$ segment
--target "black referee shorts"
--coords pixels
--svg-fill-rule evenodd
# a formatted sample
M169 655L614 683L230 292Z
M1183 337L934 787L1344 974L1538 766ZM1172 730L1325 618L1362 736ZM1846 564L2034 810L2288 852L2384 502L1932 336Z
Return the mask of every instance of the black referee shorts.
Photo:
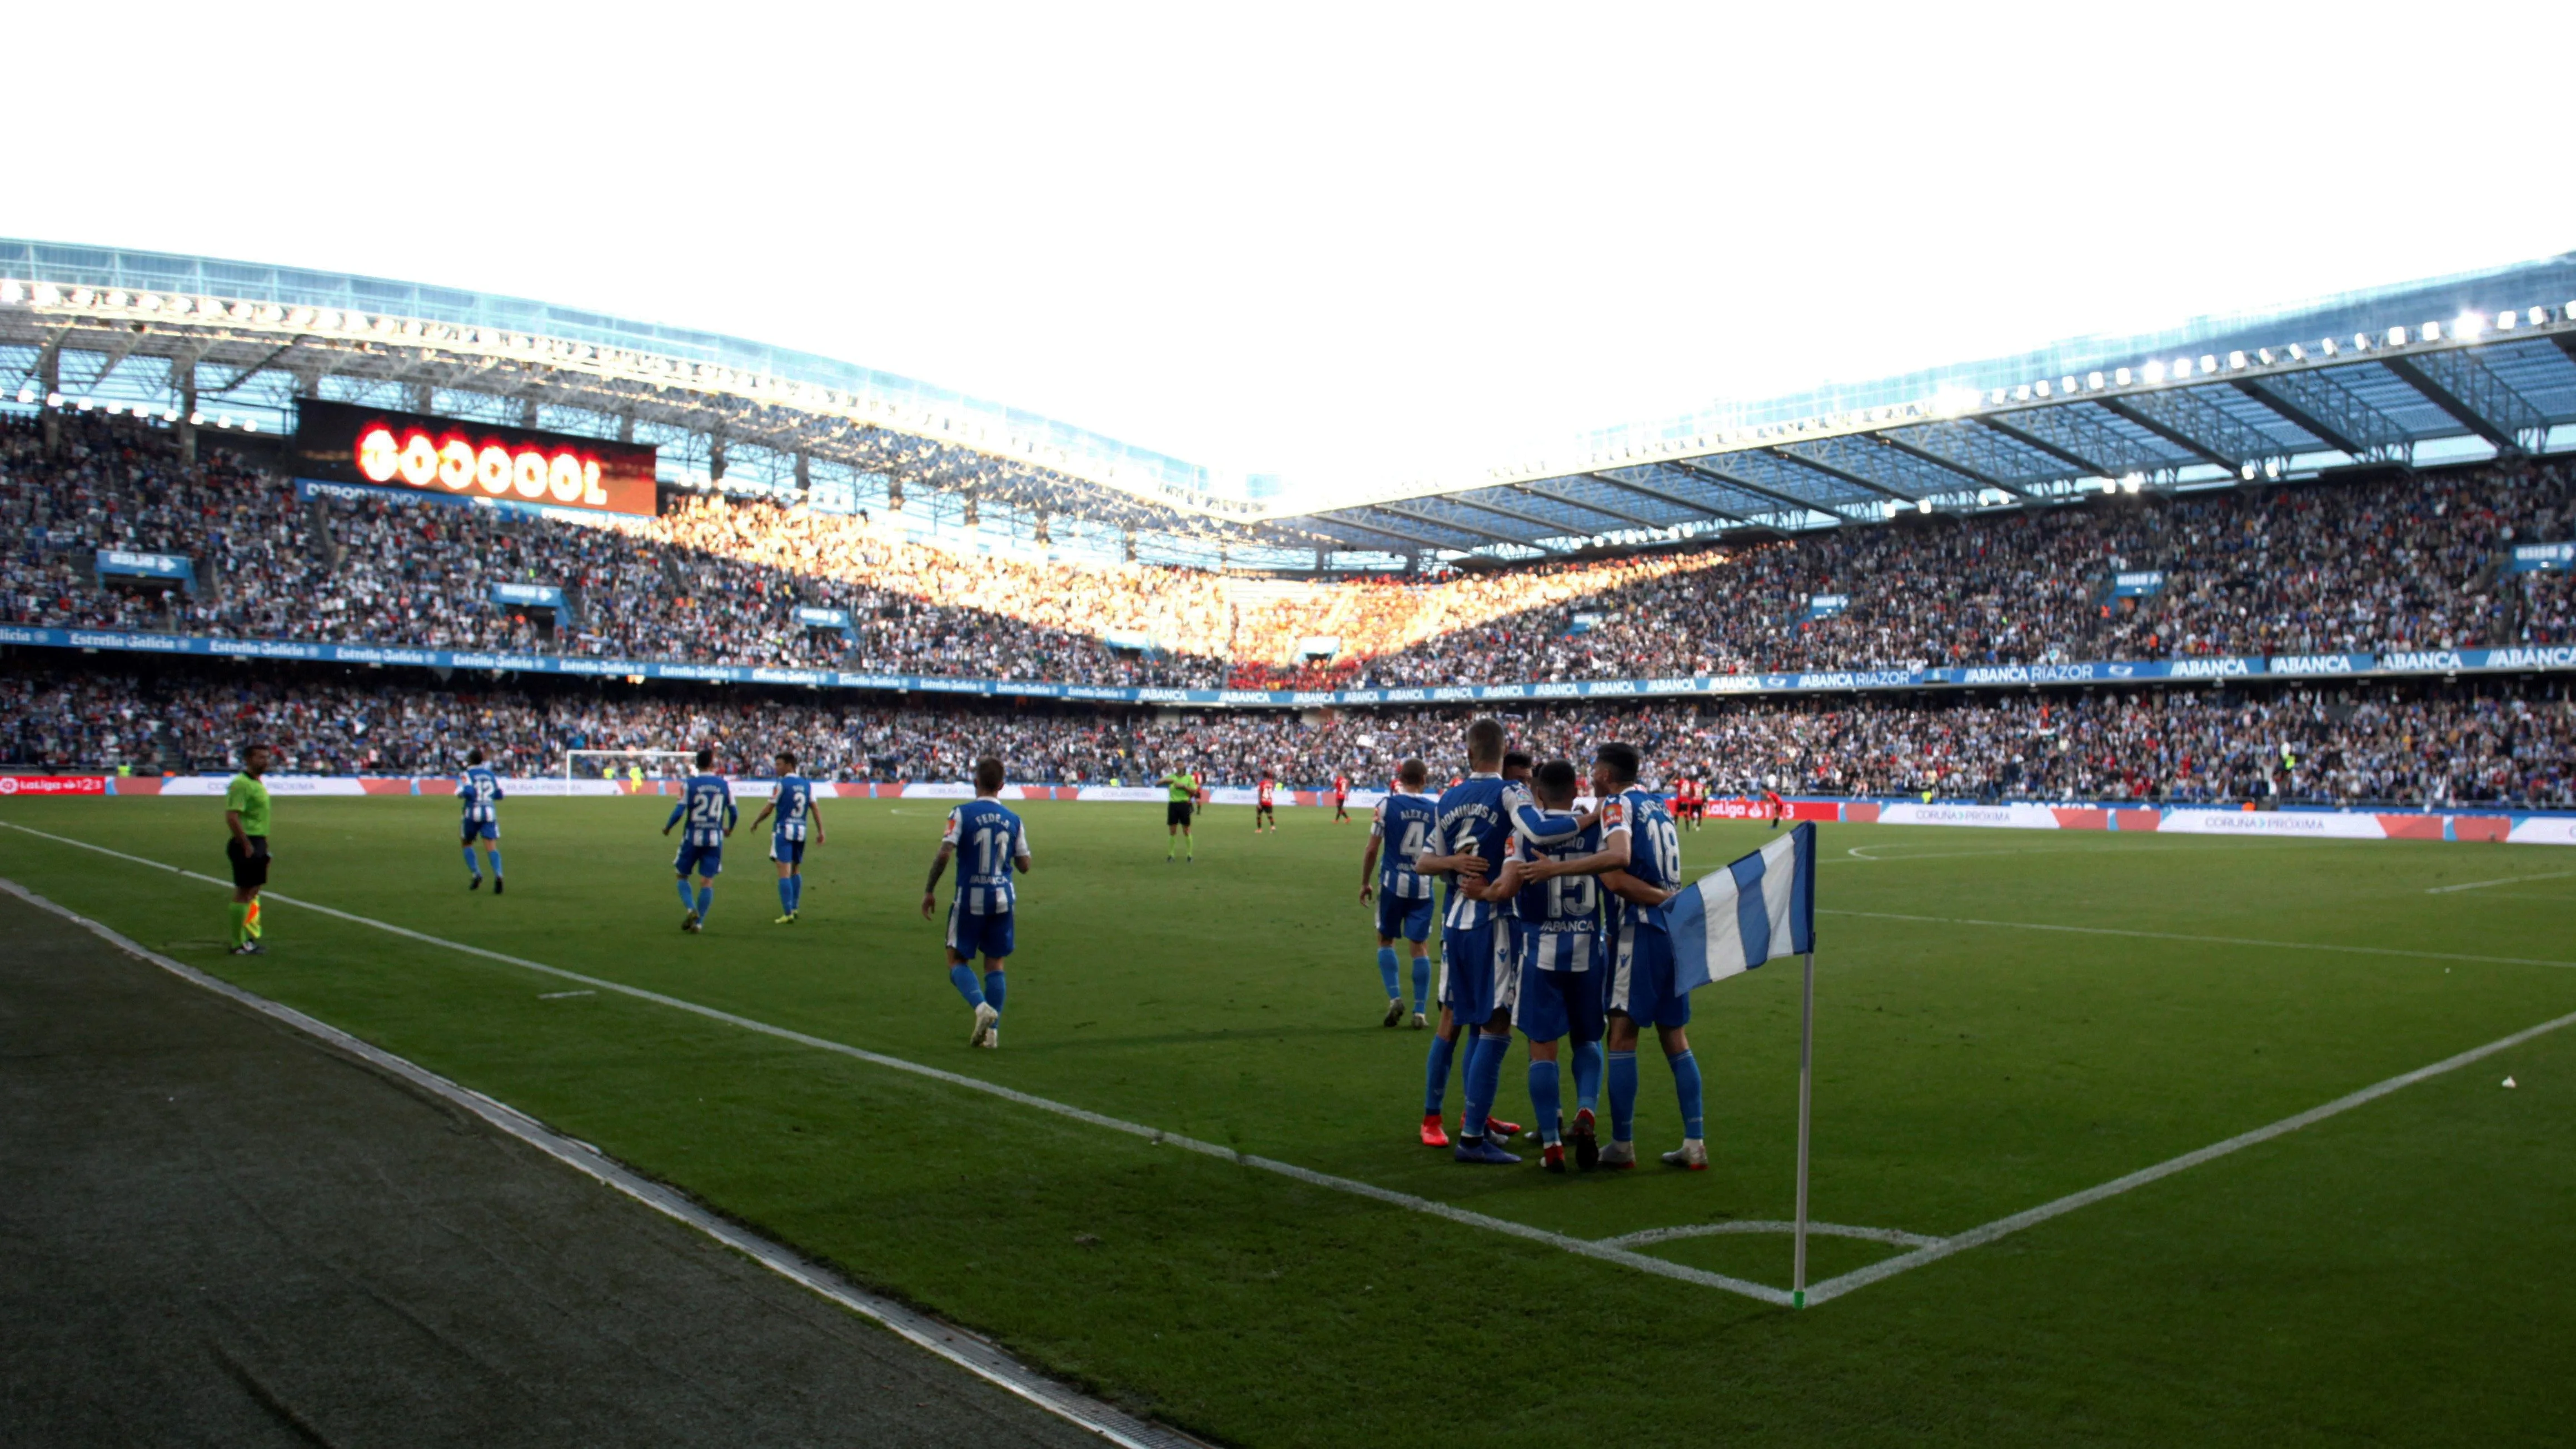
M1191 824L1193 809L1192 801L1173 801L1167 805L1167 826L1185 826Z
M240 839L227 838L226 854L231 867L233 882L237 891L263 887L267 882L270 857L265 836L249 836L249 848L246 852Z

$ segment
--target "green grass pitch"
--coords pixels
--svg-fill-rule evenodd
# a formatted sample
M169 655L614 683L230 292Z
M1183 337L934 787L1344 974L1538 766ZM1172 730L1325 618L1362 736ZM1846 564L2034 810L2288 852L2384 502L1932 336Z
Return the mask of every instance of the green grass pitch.
M1796 1312L1135 1138L614 994L540 999L566 983L279 904L268 910L269 957L226 957L219 888L0 829L0 875L515 1105L880 1288L990 1333L1041 1366L1197 1432L1238 1444L2009 1442L2542 1442L2576 1433L2576 1028L2551 1034L2296 1132ZM1003 1050L975 1053L918 892L945 808L928 802L827 802L801 924L783 928L760 838L738 833L705 935L680 934L660 800L514 800L503 808L510 894L467 894L444 799L279 800L273 890L1582 1239L1791 1215L1798 976L1790 961L1700 992L1691 1036L1707 1075L1712 1172L1575 1176L1459 1167L1413 1142L1427 1033L1383 1029L1370 922L1356 895L1365 825L1289 809L1281 834L1254 837L1248 807L1207 811L1195 865L1165 865L1161 807L1036 803ZM2576 947L2576 883L2561 856L2534 848L2262 840L1822 826L1813 1212L1827 1222L1949 1235L2146 1167L2575 1010L2576 968ZM7 801L0 819L221 875L220 801ZM1674 1240L1646 1251L1775 1286L1789 1281L1788 1239L1741 1233ZM1668 1075L1649 1050L1641 1070L1640 1148L1678 1137ZM1760 825L1722 824L1683 839L1693 876L1759 843ZM1831 1237L1813 1245L1818 1279L1901 1250ZM1505 1070L1504 1111L1525 1108L1518 1046ZM1966 921L2082 925L2139 935L2053 933Z

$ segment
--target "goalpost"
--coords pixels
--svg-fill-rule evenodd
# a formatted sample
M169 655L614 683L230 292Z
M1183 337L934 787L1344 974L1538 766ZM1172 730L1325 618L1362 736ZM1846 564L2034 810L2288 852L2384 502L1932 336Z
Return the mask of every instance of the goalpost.
M660 762L673 761L682 765L684 775L694 763L695 752L687 750L643 749L580 749L565 751L564 779L568 782L583 776L584 761L590 761L592 770L604 763L615 771L617 778L623 778L627 766L638 765L643 767L648 778L658 778Z

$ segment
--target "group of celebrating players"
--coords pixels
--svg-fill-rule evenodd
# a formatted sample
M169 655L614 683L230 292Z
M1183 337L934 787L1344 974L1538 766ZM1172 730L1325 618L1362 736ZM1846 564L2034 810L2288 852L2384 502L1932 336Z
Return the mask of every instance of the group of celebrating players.
M1598 746L1586 782L1569 760L1533 761L1508 749L1502 724L1487 717L1465 729L1466 776L1434 799L1425 793L1429 770L1419 758L1403 761L1394 789L1377 806L1363 860L1362 900L1377 900L1378 969L1389 1000L1383 1024L1393 1028L1407 1017L1398 977L1397 941L1409 942L1413 961L1412 1024L1425 1026L1429 980L1427 947L1435 881L1445 882L1438 1023L1427 1061L1420 1140L1470 1165L1509 1165L1522 1159L1500 1146L1523 1130L1491 1115L1514 1027L1529 1043L1528 1087L1546 1171L1586 1170L1633 1168L1638 1035L1652 1026L1672 1070L1685 1140L1661 1158L1668 1166L1705 1170L1701 1075L1686 1038L1691 1002L1674 984L1666 905L1682 887L1677 829L1661 795L1639 788L1639 752L1624 743ZM1467 1042L1461 1130L1453 1145L1443 1123L1447 1086L1462 1036ZM1564 1118L1560 1045L1571 1041L1574 1115ZM1601 1144L1597 1121L1606 1087L1611 1141Z

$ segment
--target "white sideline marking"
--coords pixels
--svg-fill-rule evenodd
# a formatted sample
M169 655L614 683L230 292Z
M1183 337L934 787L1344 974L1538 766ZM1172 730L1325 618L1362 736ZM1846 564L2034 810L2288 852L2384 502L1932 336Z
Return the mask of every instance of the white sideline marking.
M1909 1252L1810 1286L1806 1294L1809 1305L1819 1304L1885 1278L1998 1239L2072 1211L2322 1121L2438 1075L2444 1074L2575 1023L2576 1013L2569 1013L2437 1062L2382 1081L2322 1105L2042 1205L1991 1222Z
M466 1109L501 1130L582 1173L742 1253L789 1280L887 1328L916 1345L1040 1407L1128 1449L1171 1449L1203 1442L1174 1430L1136 1419L1111 1406L1076 1393L1015 1361L984 1338L864 1291L781 1246L725 1220L687 1198L529 1116L305 1014L152 951L109 928L2 877L0 890L82 927L130 955L299 1030Z
M2496 964L2530 965L2566 969L2576 968L2576 962L2417 950L2399 948L2202 935L2128 929L1966 918L1944 918L1921 915L1823 908L1818 907L1817 914L1937 924L1971 926L2311 951Z
M296 906L405 938L651 1002L758 1033L995 1096L1014 1103L1296 1180L1655 1274L1787 1307L1792 1301L1788 1291L1582 1239L1172 1133L1023 1092L994 1083L785 1028L657 992L433 936L404 927L266 891L262 899ZM0 820L11 829L230 889L230 882L87 842Z
M2561 879L2576 875L2576 871L2561 871L2534 875L2522 876L2428 888L2426 893L2435 894L2449 893L2480 889L2488 887L2534 881Z
M559 992L538 993L537 1000L557 1000L582 997L595 996L598 992L588 989L579 989Z

